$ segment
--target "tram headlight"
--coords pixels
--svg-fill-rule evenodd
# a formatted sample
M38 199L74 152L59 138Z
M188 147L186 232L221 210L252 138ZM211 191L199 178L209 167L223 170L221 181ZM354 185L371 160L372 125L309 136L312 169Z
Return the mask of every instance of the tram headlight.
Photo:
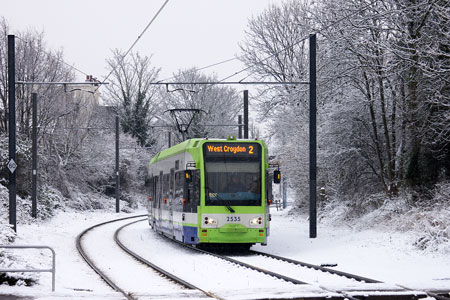
M207 225L215 225L217 224L217 220L214 219L210 217L205 216L207 217L204 217L204 224Z
M262 223L262 217L255 217L257 218L250 219L250 225L256 226L257 225L261 225Z

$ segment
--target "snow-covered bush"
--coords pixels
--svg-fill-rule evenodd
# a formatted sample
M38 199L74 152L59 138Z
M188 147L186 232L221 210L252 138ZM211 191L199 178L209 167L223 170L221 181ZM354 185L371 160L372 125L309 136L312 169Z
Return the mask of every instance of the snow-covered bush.
M13 230L9 224L0 224L0 244L3 245L7 245L15 241L16 234Z
M320 222L328 224L349 225L356 230L364 228L374 228L411 233L412 238L411 244L424 251L435 252L450 253L450 181L436 185L435 189L430 191L430 199L419 201L416 200L417 195L412 192L405 193L394 198L390 198L382 193L367 196L365 199L344 198L333 198L318 209Z
M450 182L445 182L437 185L432 192L433 196L432 200L423 203L418 207L414 208L410 213L410 217L412 220L413 228L420 233L415 243L418 248L429 251L437 251L450 254Z
M22 135L18 134L16 142L16 160L17 167L15 171L16 173L16 177L21 179L17 181L17 193L22 196L29 195L31 192L31 166L31 145L31 141ZM5 134L0 134L0 165L2 166L0 169L0 184L7 186L9 179L9 169L6 167L8 163L9 159L9 148L8 136Z
M61 193L58 190L51 186L47 186L47 185L40 189L38 196L37 210L37 214L38 218L43 220L54 216L55 212L59 209L63 208L65 205L65 200Z
M0 245L9 245L15 241L16 235L8 221L8 214L9 216L8 205L9 197L7 188L0 184ZM22 273L0 273L0 284L19 285L33 285L37 280L36 274ZM12 254L8 251L4 249L0 249L0 268L5 269L15 269L22 268L27 264L18 257ZM23 199L18 196L18 219L22 220L21 214L23 211Z
M45 186L39 190L37 200L37 220L44 220L53 216L57 210L64 207L65 200L59 191L52 187L48 186ZM32 209L31 206L31 199L29 195L23 198L18 195L16 197L16 208L17 224L27 224L36 221L31 214ZM1 223L8 224L9 208L9 194L7 188L0 184L0 213Z
M17 272L9 273L10 272L2 273L0 271L0 285L3 284L21 286L25 285L26 286L31 286L35 284L38 280L38 276L36 274L30 273ZM18 257L4 251L0 251L0 268L7 269L15 269L24 268L24 264L28 268L27 264Z
M416 221L413 228L420 233L414 244L414 245L420 249L428 251L443 251L443 253L450 253L450 212L447 210L437 210L435 209L429 212L425 211L417 212L414 214Z

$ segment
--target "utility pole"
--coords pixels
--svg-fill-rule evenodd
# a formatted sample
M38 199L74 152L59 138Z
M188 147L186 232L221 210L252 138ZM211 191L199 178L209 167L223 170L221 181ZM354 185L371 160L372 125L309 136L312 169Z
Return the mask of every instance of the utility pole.
M119 117L120 116L116 115L115 120L116 138L116 142L115 147L116 145L115 161L116 181L116 213L119 213L120 209L119 205L120 195L120 186L119 167L119 121Z
M242 115L238 115L238 138L241 139L242 139Z
M32 92L32 217L37 218L37 94Z
M244 139L248 139L248 133L249 129L248 124L248 90L244 90Z
M309 159L310 167L309 177L310 185L309 183L310 193L310 238L317 238L317 165L317 149L316 126L316 110L317 112L316 104L316 34L310 34L309 40L310 64L310 89L309 93L310 99L310 112L309 116L310 122L309 127L310 145L310 152Z
M16 126L15 103L15 35L8 35L8 90L9 112L9 157L8 168L10 172L9 175L9 222L12 226L15 232L17 232L16 211L16 175L15 171L17 167L16 160Z

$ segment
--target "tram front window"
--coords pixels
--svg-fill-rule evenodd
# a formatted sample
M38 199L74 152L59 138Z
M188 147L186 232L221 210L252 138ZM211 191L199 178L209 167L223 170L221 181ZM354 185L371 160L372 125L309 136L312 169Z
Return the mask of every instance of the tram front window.
M231 159L226 159L223 161L209 161L205 162L205 167L206 175L205 180L206 204L211 206L226 205L234 206L238 205L243 206L252 206L261 205L261 174L259 161L243 161L245 160L234 161Z

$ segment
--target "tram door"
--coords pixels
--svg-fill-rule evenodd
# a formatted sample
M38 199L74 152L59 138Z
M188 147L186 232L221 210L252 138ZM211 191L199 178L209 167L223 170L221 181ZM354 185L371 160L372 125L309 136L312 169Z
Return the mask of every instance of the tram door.
M174 236L174 232L173 215L173 209L175 197L174 186L175 174L174 169L173 167L170 171L169 199L169 230L171 235Z
M163 176L163 171L160 171L160 173L158 185L158 191L159 189L158 197L157 202L158 200L158 224L159 230L161 230L162 224L162 212L163 206L162 208L163 190L163 181L164 183Z
M153 228L155 225L155 212L156 194L156 190L157 178L156 176L152 176L151 181L151 196L150 209L152 224Z

